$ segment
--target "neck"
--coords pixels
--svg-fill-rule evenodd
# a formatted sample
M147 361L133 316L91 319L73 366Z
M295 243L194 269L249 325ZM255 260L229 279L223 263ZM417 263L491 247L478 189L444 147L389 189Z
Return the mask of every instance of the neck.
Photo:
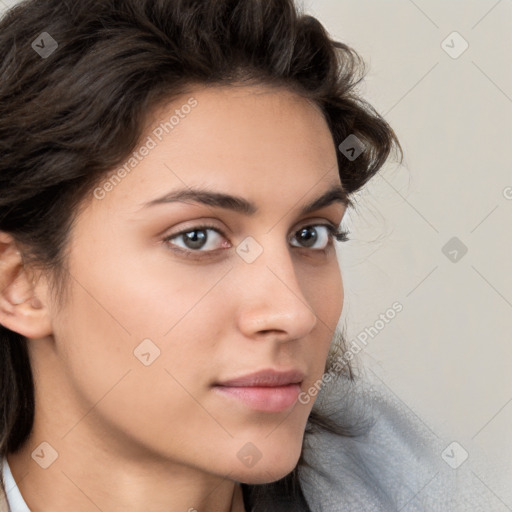
M68 512L71 503L76 512L85 512L101 510L135 512L151 511L158 512L180 511L187 512L245 512L241 485L232 481L186 468L178 468L172 465L159 464L146 461L131 462L100 454L88 448L86 457L73 450L62 451L56 461L48 468L43 470L36 465L30 454L23 449L7 458L13 476L28 507L35 511ZM33 446L33 442L26 445Z

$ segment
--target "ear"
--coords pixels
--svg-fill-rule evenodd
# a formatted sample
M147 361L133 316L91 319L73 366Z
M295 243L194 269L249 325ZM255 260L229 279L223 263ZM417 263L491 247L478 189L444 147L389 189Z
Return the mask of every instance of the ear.
M36 293L36 285L33 281L33 275L25 267L20 253L12 236L0 230L0 322L3 326L28 338L35 339L46 337L52 333L52 328L48 311L46 306Z

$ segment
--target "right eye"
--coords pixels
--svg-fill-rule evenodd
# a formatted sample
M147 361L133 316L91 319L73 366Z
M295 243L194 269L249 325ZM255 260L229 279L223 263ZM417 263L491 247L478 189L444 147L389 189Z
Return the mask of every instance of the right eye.
M223 235L215 226L201 225L203 226L196 226L168 236L164 238L164 242L176 247L179 252L212 252L218 249L231 247L230 242L222 243ZM175 240L181 242L181 244L176 242Z

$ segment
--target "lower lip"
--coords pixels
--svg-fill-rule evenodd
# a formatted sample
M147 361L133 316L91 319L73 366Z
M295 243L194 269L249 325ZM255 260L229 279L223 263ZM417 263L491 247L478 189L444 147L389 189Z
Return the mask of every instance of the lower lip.
M214 388L223 394L234 398L244 403L253 409L258 411L269 412L280 412L286 410L296 403L301 389L299 384L288 384L290 385L271 387L253 387L217 386Z

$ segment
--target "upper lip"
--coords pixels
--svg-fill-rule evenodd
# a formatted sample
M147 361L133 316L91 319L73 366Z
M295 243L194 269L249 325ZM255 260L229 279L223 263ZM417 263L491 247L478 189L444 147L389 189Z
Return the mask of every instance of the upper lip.
M269 387L282 386L302 382L305 376L304 373L297 369L294 369L286 371L278 371L271 369L266 369L259 371L236 378L217 383L217 385L235 387L247 387L254 386Z

